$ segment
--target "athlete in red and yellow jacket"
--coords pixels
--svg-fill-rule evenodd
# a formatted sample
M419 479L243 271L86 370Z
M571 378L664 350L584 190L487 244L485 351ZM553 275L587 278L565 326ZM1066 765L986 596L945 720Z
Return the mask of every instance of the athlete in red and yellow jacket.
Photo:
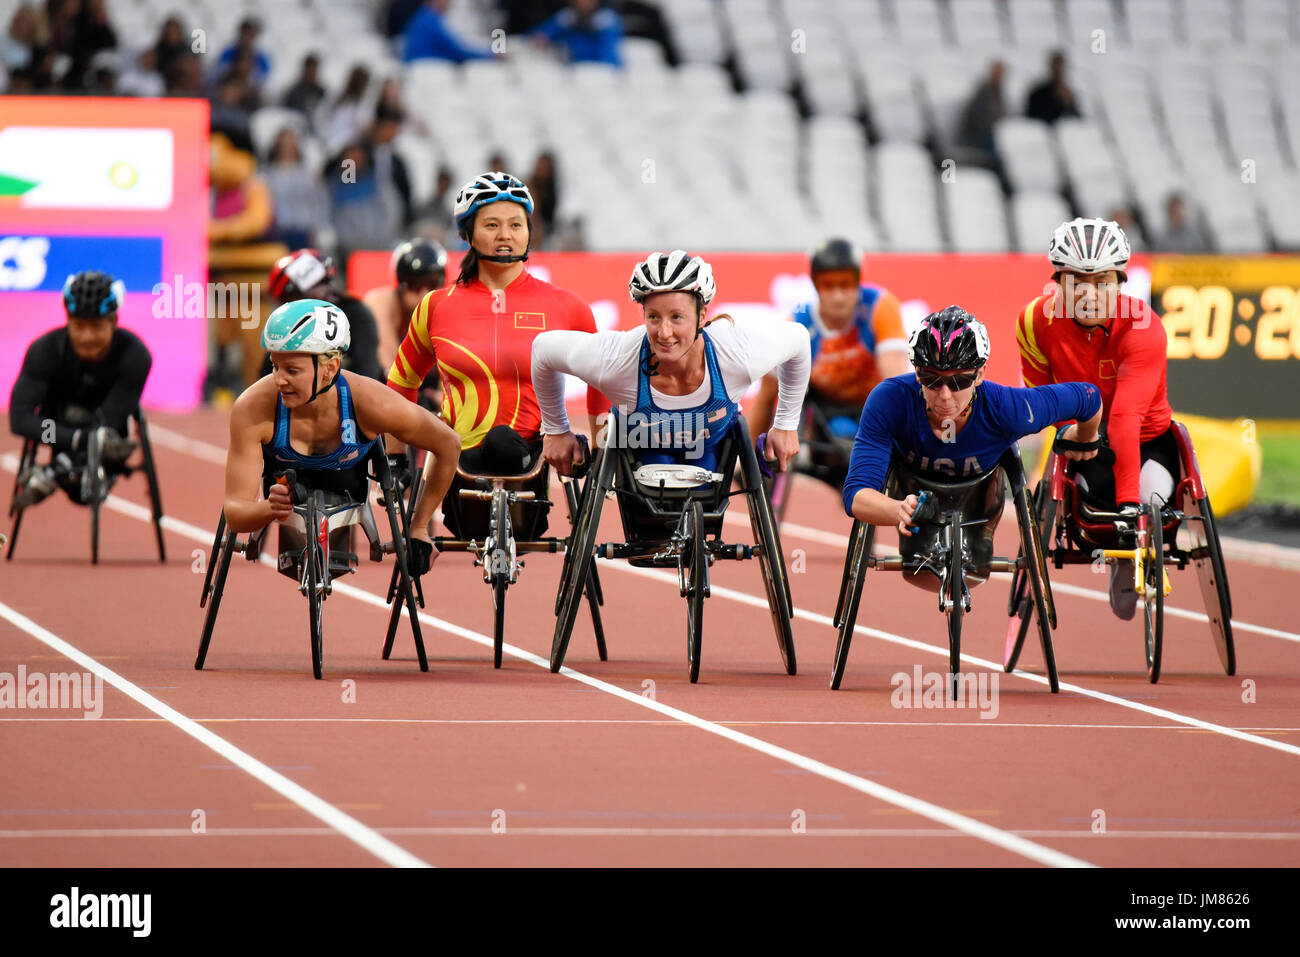
M1107 447L1093 460L1070 463L1070 471L1083 494L1098 507L1108 509L1133 507L1158 495L1165 500L1172 494L1180 469L1177 445L1171 427L1171 411L1167 395L1166 333L1162 321L1144 301L1118 293L1129 257L1128 240L1116 222L1097 219L1076 219L1057 228L1048 252L1054 269L1055 292L1036 298L1021 311L1016 326L1024 381L1030 386L1072 381L1092 383L1101 391L1105 415L1103 430ZM1132 606L1127 599L1118 601L1116 592L1132 575L1112 575L1112 605L1121 617L1132 617ZM1073 425L1061 434L1071 440Z
M530 237L531 194L518 179L501 172L483 174L463 187L456 200L456 223L470 245L455 284L429 293L418 304L388 377L389 386L414 401L423 378L437 365L444 389L443 416L463 439L462 463L468 471L510 474L528 471L541 451L540 412L531 381L532 341L539 332L555 329L596 332L592 310L575 294L538 279L524 269ZM609 402L595 390L588 390L586 403L595 433L595 416L608 411Z

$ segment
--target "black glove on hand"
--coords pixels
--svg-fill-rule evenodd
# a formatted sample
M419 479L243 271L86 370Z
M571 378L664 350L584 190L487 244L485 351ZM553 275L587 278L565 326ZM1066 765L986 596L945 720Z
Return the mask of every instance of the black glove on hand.
M434 547L431 542L416 538L409 538L407 552L409 569L412 576L419 577L427 573L430 569L432 564Z

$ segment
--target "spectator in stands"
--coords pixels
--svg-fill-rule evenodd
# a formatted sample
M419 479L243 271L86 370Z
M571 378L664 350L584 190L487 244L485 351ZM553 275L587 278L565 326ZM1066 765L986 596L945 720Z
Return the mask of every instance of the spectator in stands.
M454 220L454 212L453 203L455 194L451 171L444 166L438 170L433 197L413 213L412 231L419 236L445 245L449 241L448 232L451 228Z
M271 194L274 208L274 235L287 245L295 248L314 245L316 233L328 224L328 198L318 172L305 165L296 131L291 127L285 127L278 134L269 152L263 175Z
M174 97L203 97L202 77L198 57L193 54L187 53L172 60L171 66L166 75L166 95Z
M1166 228L1157 238L1155 246L1156 251L1178 253L1206 253L1214 251L1213 245L1192 217L1188 215L1185 200L1179 192L1171 193L1166 202Z
M1107 218L1117 223L1128 239L1131 252L1146 252L1146 243L1143 235L1130 208L1124 204L1111 210Z
M443 16L450 0L426 0L411 17L404 30L404 60L409 61L425 58L444 59L460 63L477 59L493 59L496 55L490 48L466 44L449 31Z
M30 3L24 3L15 10L9 23L7 36L0 40L0 69L7 69L11 75L17 75L31 69L40 58L40 54L49 44L49 26L43 10Z
M1005 114L1002 82L1004 74L1004 66L1001 60L994 60L990 66L988 76L975 90L963 109L958 134L957 145L973 152L970 161L992 168L998 168L993 132L995 125Z
M160 29L158 38L155 44L155 68L163 77L168 77L176 60L184 57L192 56L194 52L187 41L181 21L175 15L166 19Z
M602 62L617 67L622 65L619 47L624 32L621 18L613 9L601 6L601 0L570 0L569 5L537 26L529 35L542 43L557 46L568 62Z
M409 209L409 181L404 164L391 148L391 142L400 127L402 116L381 110L364 136L348 146L330 161L326 171L326 180L331 200L333 225L342 245L340 260L346 261L346 254L358 249L377 249L391 246L400 232Z
M103 50L114 49L118 46L116 35L109 21L103 0L86 0L78 5L77 0L71 0L71 5L76 12L71 22L70 43L63 49L70 55L71 63L65 81L65 88L74 89L87 88L86 73L95 54Z
M121 58L115 50L101 50L92 58L84 76L86 94L97 96L118 96L118 76Z
M509 166L503 153L499 150L495 150L489 155L487 163L488 167L493 171L502 170L507 170Z
M405 118L403 122L403 128L424 136L428 135L428 129L419 117L408 112L403 102L400 81L397 76L390 76L382 81L375 107L376 111L387 111L394 114L402 114Z
M370 73L364 65L357 64L352 67L344 88L330 109L323 123L323 135L327 148L332 151L339 151L359 137L367 122L366 94L370 81Z
M162 97L166 89L165 80L157 68L157 49L153 45L144 49L132 60L128 62L118 77L117 88L120 94L128 96L147 97Z
M242 243L258 241L265 237L273 222L273 206L269 190L264 180L257 175L255 158L248 152L235 148L226 136L218 133L211 138L210 177L213 191L209 238L211 243Z
M533 197L535 206L532 223L533 231L533 245L540 249L552 235L557 204L557 181L554 156L549 150L539 154L527 184Z
M210 130L214 133L223 133L232 146L241 151L252 153L254 149L251 132L251 112L243 101L248 89L244 81L235 73L228 73L219 83L210 105Z
M403 35L411 19L419 9L424 0L392 0L388 4L384 16L384 34L390 38L396 38Z
M270 70L270 60L266 53L258 48L256 42L261 30L261 23L257 18L249 16L240 21L236 41L228 46L221 53L218 63L219 70L225 70L241 55L251 55L254 62L252 80L254 86L260 88L265 82Z
M315 53L309 53L304 57L299 77L286 92L282 100L282 105L287 108L297 110L306 116L310 122L314 122L317 109L324 99L326 91L319 81L319 56Z
M1073 91L1065 80L1065 56L1059 51L1054 51L1049 58L1049 77L1030 91L1026 109L1027 116L1052 123L1064 116L1076 117L1080 116Z

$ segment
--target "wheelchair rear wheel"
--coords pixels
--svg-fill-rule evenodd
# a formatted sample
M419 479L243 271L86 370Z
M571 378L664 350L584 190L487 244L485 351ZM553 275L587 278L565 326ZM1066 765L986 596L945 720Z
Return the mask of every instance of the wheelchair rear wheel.
M748 495L751 526L756 541L761 547L760 566L780 652L787 675L796 675L797 667L792 631L792 603L785 563L767 495L760 493Z
M832 690L839 689L845 670L865 579L867 560L871 554L875 527L855 521L852 528L835 620L838 636L830 685Z
M566 573L561 577L557 599L557 618L550 659L550 671L556 674L562 667L578 612L595 559L594 552L605 488L609 487L614 460L614 455L603 450L596 453L594 477L589 477L585 491L580 500L580 508L566 548Z
M1185 498L1184 513L1188 517L1183 520L1192 537L1192 555L1207 615L1219 658L1226 674L1230 676L1236 674L1235 648L1231 624L1231 599L1223 554L1209 497L1194 501L1189 491ZM1199 523L1193 515L1193 504L1200 515Z
M206 611L200 645L195 664L195 670L202 670L210 644L237 536L233 531L226 529L223 513L208 570L208 576L214 576L210 589L205 585L201 606L206 605Z
M1149 683L1158 683L1161 664L1163 628L1164 586L1164 554L1162 536L1162 517L1160 507L1154 503L1148 506L1149 526L1144 559L1144 627L1145 649Z

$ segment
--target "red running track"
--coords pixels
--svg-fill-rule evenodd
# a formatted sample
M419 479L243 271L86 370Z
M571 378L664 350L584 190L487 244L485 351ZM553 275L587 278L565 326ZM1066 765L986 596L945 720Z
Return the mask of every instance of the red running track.
M1240 673L1222 675L1191 572L1175 573L1169 605L1194 615L1167 615L1164 672L1158 686L1145 681L1140 620L1117 622L1104 602L1105 580L1080 567L1053 573L1061 621L1055 641L1064 690L1054 697L1035 673L1000 674L1007 580L999 577L975 591L962 638L970 670L999 677L995 709L894 708L892 675L946 671L946 631L932 594L905 585L896 573L870 572L844 690L829 692L833 610L848 528L834 491L801 479L783 538L792 573L799 675L783 675L756 562L715 564L699 685L686 681L685 609L672 576L601 561L610 662L597 660L589 622L580 617L563 675L546 670L560 557L534 555L507 599L509 653L500 672L490 666L491 594L467 556L442 555L425 584L429 674L419 672L407 630L389 662L381 661L387 567L365 563L325 603L325 680L311 679L305 601L274 570L235 559L205 671L192 668L203 617L196 601L221 499L226 416L154 417L170 562L157 564L142 477L119 483L104 516L100 567L89 566L89 513L57 498L27 512L15 561L0 564L0 674L102 670L110 675L98 720L68 710L0 709L0 748L17 766L0 782L0 866L369 866L383 863L452 866L616 865L1279 866L1300 864L1299 634L1283 600L1300 582L1295 572L1230 560ZM5 439L2 476L11 483L18 444ZM606 508L601 541L620 539L616 512ZM1014 552L1013 523L1003 522L999 549ZM747 520L725 526L735 541L748 540ZM1037 647L1027 648L1024 667L1040 669Z

